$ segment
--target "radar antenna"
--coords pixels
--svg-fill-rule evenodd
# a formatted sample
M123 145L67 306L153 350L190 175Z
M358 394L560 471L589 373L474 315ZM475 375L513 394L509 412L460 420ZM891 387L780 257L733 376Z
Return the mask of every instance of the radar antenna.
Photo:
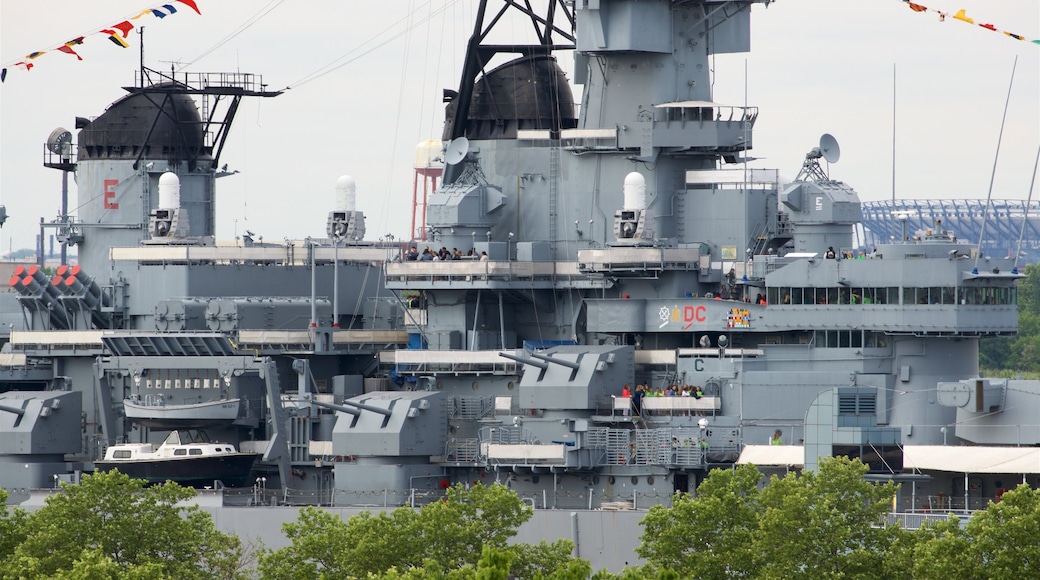
M465 159L469 151L469 142L467 138L461 136L451 140L447 145L444 155L444 162L450 166L456 165Z
M819 159L822 158L829 163L834 163L838 161L840 157L840 148L836 139L831 134L823 134L820 139L820 144L807 153L804 163L795 181L831 181L828 175L820 165Z

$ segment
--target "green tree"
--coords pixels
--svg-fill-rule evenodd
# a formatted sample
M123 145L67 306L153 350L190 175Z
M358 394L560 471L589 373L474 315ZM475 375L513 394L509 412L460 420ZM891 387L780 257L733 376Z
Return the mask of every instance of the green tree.
M875 578L884 575L885 552L906 533L899 528L879 525L897 488L894 484L876 485L863 480L868 468L859 461L841 457L822 460L818 471L778 478L774 475L762 490L757 489L763 475L750 464L730 470L714 470L698 488L696 497L676 496L672 507L654 507L643 521L644 531L637 553L648 560L650 570L670 570L682 577L715 578Z
M754 552L759 558L760 578L876 578L882 576L884 559L890 544L904 531L898 527L880 525L899 487L891 482L879 486L864 480L868 467L858 460L836 457L821 461L818 471L805 472L799 476L789 474L783 478L773 477L758 497L764 509L759 515L759 527L752 544Z
M643 532L637 554L648 561L652 567L670 570L684 577L710 579L720 578L751 577L754 571L754 558L750 549L758 524L758 516L761 511L758 501L759 491L757 487L763 475L752 465L741 465L732 470L713 470L698 488L696 496L676 495L671 507L653 506L642 522Z
M241 545L237 538L216 530L211 517L196 506L186 507L178 504L195 496L195 490L170 483L149 487L143 482L113 471L86 475L79 485L63 485L62 493L48 497L44 507L26 517L24 524L26 534L7 561L5 573L17 577L62 576L69 578L92 577L87 571L96 570L100 579L114 566L118 567L120 578L142 573L144 577L199 578L235 578L239 573L243 556Z
M1027 578L1040 578L1040 506L1040 492L1023 484L1014 490L1004 493L999 502L990 503L986 509L975 512L963 528L956 519L922 529L915 555L915 578L945 580L950 578L1008 580Z
M917 540L916 545L911 550L913 556L910 560L912 565L913 578L923 580L948 580L952 578L973 578L975 565L968 550L969 542L967 535L961 525L958 518L954 517L948 520L927 524L914 533Z
M479 484L467 490L459 485L449 488L446 499L423 506L419 511L404 507L377 514L364 512L345 522L337 516L314 508L303 508L297 521L285 524L283 529L291 544L284 548L264 553L260 558L258 569L265 579L375 577L384 576L406 578L416 570L422 570L425 577L449 577L466 569L480 574L480 561L485 558L499 563L508 556L510 573L527 577L546 576L573 565L573 544L567 540L530 546L522 544L510 546L506 542L516 534L519 526L530 519L532 512L510 489L500 485L484 486Z
M1010 377L1017 372L1040 372L1040 265L1031 264L1026 266L1020 271L1026 276L1018 281L1019 330L1015 337L991 337L980 340L980 365L985 368L1004 372L999 374Z
M6 503L8 495L4 489L0 487L0 573L3 572L3 562L9 561L17 546L24 540L27 530L25 523L27 513L15 507L7 507Z

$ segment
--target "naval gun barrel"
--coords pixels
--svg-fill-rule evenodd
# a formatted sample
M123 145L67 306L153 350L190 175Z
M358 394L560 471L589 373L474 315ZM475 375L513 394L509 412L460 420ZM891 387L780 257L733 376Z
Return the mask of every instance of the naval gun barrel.
M580 364L576 362L558 359L556 358L538 354L536 353L531 353L531 356L543 361L554 363L563 366L567 367L573 370L577 370L580 368Z
M0 411L6 411L17 415L20 417L25 414L25 410L20 408L12 407L4 405L0 405Z
M548 368L548 364L544 362L500 352L499 356L518 362L536 367L545 370Z
M391 410L378 407L370 405L348 401L343 401L344 404L360 409L369 411L381 414L388 417L392 415L392 411Z
M340 405L329 403L317 401L311 401L312 405L346 413L356 416L360 416L360 411L357 409Z

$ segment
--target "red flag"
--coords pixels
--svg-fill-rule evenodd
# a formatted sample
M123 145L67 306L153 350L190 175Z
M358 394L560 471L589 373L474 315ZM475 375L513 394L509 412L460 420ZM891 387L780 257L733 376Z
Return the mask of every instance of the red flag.
M128 21L124 21L117 24L112 25L112 27L117 29L121 32L123 37L126 38L128 37L130 32L134 29L134 25Z
M56 50L75 56L78 60L82 61L84 59L68 44L66 44L56 48Z
M987 29L993 31L997 31L997 29L994 24L981 23L979 26Z
M176 0L179 2L189 7L194 10L197 14L201 15L200 11L196 4L195 0Z
M910 9L916 12L924 12L928 10L928 8L922 5L911 2L907 2Z

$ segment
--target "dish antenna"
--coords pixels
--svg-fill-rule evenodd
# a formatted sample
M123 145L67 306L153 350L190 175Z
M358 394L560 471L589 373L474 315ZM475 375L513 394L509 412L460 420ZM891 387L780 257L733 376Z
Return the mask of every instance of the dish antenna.
M68 147L72 141L72 133L62 127L58 127L51 132L47 140L46 145L48 150L55 154L62 155L68 155Z
M449 142L446 148L444 158L447 165L455 165L461 162L467 155L469 148L469 140L465 137L459 137Z
M840 148L836 139L830 134L825 134L821 135L819 148L823 158L829 163L836 163L840 157Z

